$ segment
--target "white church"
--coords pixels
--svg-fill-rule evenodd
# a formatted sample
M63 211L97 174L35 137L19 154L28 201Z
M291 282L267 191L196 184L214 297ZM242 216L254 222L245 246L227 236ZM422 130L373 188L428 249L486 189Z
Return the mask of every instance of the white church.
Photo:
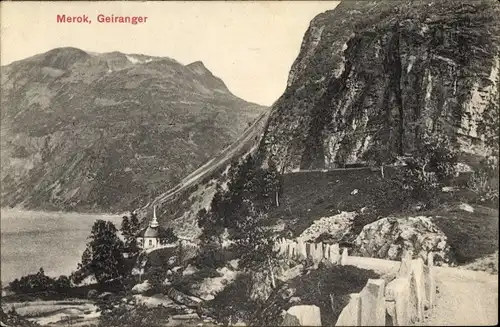
M148 249L157 247L166 243L165 232L163 228L159 226L156 215L156 206L154 206L153 211L153 217L149 225L145 228L140 231L137 236L137 242L139 247L143 249Z

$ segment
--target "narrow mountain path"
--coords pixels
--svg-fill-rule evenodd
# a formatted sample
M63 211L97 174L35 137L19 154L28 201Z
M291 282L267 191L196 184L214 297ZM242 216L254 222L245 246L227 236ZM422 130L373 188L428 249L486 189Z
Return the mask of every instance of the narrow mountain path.
M464 270L453 268L435 267L435 273L436 283L438 288L438 292L436 300L436 305L432 311L427 311L428 315L420 325L427 326L444 326L448 325L475 326L496 325L498 321L498 281L497 276L483 272Z

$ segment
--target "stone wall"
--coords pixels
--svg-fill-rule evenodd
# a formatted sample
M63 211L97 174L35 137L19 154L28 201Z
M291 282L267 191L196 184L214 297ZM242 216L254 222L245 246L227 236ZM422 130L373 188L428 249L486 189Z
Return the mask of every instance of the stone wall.
M276 240L276 248L279 252L281 254L294 259L303 260L307 258L312 260L313 262L318 263L323 260L326 260L333 263L339 263L340 257L340 249L338 244L318 243L306 242L300 238L293 240L282 238Z
M351 295L351 299L347 306L343 309L337 321L336 326L406 326L422 322L424 318L424 311L432 309L435 303L436 287L433 264L433 254L429 253L428 264L424 265L422 258L414 259L408 254L403 257L395 278L386 285L384 279L369 279L364 289L359 293ZM349 264L350 261L347 254L347 250L344 250L342 257L343 264Z
M429 253L426 266L422 258L413 259L408 251L403 257L401 262L373 258L349 256L347 247L343 249L341 255L339 244L333 244L305 242L300 239L291 240L283 238L276 240L276 249L283 255L289 258L300 260L311 259L315 264L323 260L342 265L350 265L365 269L372 269L384 275L395 275L394 279L386 284L385 279L369 279L366 285L361 292L351 295L350 301L342 311L335 326L405 326L422 322L424 317L424 311L430 309L434 306L436 293L436 285L434 275L434 253Z

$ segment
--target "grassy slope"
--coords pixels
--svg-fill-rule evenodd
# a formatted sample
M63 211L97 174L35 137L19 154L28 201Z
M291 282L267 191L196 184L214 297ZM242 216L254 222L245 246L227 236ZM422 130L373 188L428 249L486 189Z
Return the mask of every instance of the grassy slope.
M270 215L273 222L281 221L285 223L287 229L292 231L294 235L298 235L319 218L333 215L340 211L358 211L364 207L370 208L370 214L357 216L354 223L355 234L359 232L363 226L388 215L405 217L411 215L424 215L433 216L438 227L448 236L449 242L459 263L464 263L498 251L498 235L499 229L497 209L474 204L475 212L471 213L458 209L459 202L474 203L474 194L464 189L454 193L440 193L439 208L430 211L412 212L402 210L398 196L397 191L391 188L389 177L398 174L393 170L385 169L385 179L382 178L380 172L365 169L361 170L331 171L327 172L298 172L284 175L284 186L280 201L280 207L274 208ZM350 195L354 189L358 190L358 194ZM458 182L463 183L465 178L461 177Z
M385 174L386 179L382 179L381 173L368 168L357 170L341 170L324 172L320 171L314 172L297 172L283 175L283 191L280 200L280 207L274 208L270 214L271 218L285 221L297 236L315 220L321 217L334 215L341 211L355 211L367 206L371 206L377 203L383 203L382 198L390 196L390 194L380 194L380 186L387 184L388 178L397 172L386 169ZM385 206L377 209L382 214L385 210L387 214L394 210L388 201ZM355 188L359 192L355 195L350 195Z

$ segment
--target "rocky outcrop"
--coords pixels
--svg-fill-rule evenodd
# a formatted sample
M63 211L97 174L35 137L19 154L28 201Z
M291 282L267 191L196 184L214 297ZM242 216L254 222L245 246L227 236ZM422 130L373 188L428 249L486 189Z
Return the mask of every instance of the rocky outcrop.
M312 225L302 232L299 238L305 241L313 241L321 235L328 234L330 238L337 241L341 240L344 235L351 230L352 224L356 214L355 212L342 212L338 214L328 217L323 217L314 221Z
M392 260L401 260L402 256L405 251L409 251L413 257L421 257L426 263L429 253L434 253L436 265L453 262L453 258L448 244L446 235L437 228L430 217L418 216L414 217L397 218L393 217L383 218L365 226L354 242L354 255L358 254L362 256Z
M236 279L238 272L237 272L226 267L216 269L220 276L220 277L205 278L202 282L190 285L190 290L192 294L204 300L208 301L213 299L217 293L222 291L225 287Z
M395 156L425 149L423 141L427 136L447 137L464 151L480 155L484 154L482 135L479 128L487 111L491 110L499 103L500 33L500 5L492 1L443 0L427 1L343 1L333 10L320 14L312 21L303 41L300 53L290 72L287 89L279 100L273 105L265 135L260 150L264 158L272 158L281 170L286 172L298 169L318 169L339 167L345 164L363 161L392 161Z
M196 297L185 294L179 291L172 287L171 287L166 291L166 295L170 298L177 303L184 305L187 307L194 308L198 307L202 300Z

